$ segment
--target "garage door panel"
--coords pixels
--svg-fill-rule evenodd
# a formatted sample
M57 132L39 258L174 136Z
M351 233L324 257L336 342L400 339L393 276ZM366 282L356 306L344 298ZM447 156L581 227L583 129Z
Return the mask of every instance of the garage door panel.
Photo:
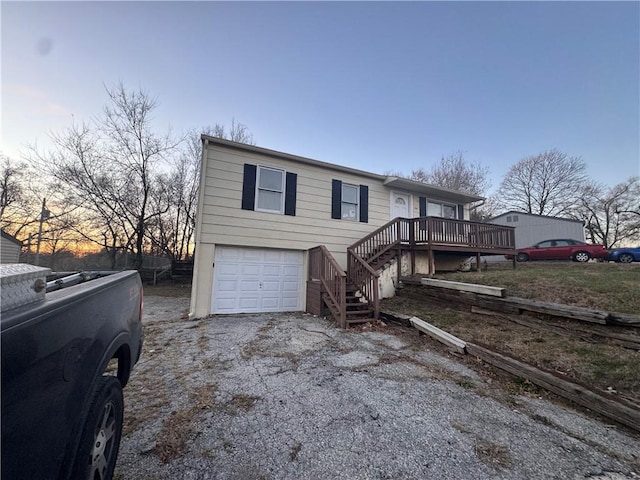
M217 272L217 274L222 275L232 275L234 276L238 274L240 266L236 264L230 264L222 263L216 266Z
M232 247L226 247L216 251L216 258L219 262L221 260L230 261L235 261L240 260L242 253L241 249Z
M235 298L231 299L217 299L215 306L217 313L232 312L237 309L237 303Z
M266 250L268 251L264 251L263 261L266 263L275 263L279 264L283 262L284 260L284 256L282 251L274 250Z
M258 249L250 249L240 249L240 260L244 262L249 262L262 263L263 259L263 252Z
M281 286L279 281L265 281L261 283L261 288L264 294L276 292L277 293L281 291Z
M287 311L288 310L292 311L297 308L298 302L298 300L293 298L292 299L288 299L284 298L282 301L282 307L283 311Z
M279 297L277 296L268 296L268 295L262 297L262 305L263 311L278 311L279 309Z
M300 287L299 283L290 281L284 281L282 284L282 290L283 292L292 293L297 293L300 291Z
M238 306L242 309L247 309L248 311L252 310L255 311L259 305L259 299L256 297L242 297L238 303Z
M243 264L241 265L240 266L240 272L243 277L250 276L259 276L261 271L261 266L258 264Z
M236 292L238 288L238 282L234 280L220 280L218 284L218 290L220 293L225 292Z
M281 276L283 267L280 265L271 265L267 264L263 266L263 271L262 269L263 276L271 276L279 278Z
M258 291L260 287L260 282L257 280L240 280L239 283L238 293L243 295L247 295Z
M300 269L298 266L284 265L282 268L282 273L283 277L291 277L296 278L296 279L300 277Z
M218 246L216 250L215 259L213 292L211 308L211 313L239 313L293 311L302 310L301 292L302 290L303 254L299 251Z

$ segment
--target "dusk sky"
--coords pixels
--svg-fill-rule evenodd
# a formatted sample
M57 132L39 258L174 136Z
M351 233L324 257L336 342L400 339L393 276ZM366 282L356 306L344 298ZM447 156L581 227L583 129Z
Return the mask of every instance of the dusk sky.
M522 158L554 148L586 160L590 177L610 186L640 173L640 2L311 2L1 2L2 103L1 148L4 154L18 160L26 144L48 145L47 133L100 114L107 101L105 87L122 81L128 89L142 88L160 101L153 126L161 133L171 127L176 135L190 128L220 123L228 126L233 118L249 127L257 146L378 173L429 168L443 157L461 150L467 160L488 166L493 190L498 187L508 168Z

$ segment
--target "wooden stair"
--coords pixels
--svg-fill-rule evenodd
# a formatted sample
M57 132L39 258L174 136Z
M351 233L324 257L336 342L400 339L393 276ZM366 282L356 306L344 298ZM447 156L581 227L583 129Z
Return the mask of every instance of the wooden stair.
M365 259L370 266L376 270L383 268L386 264L396 256L396 252L393 250L387 250L379 256L377 256L371 260Z
M365 302L361 301L362 297L357 294L357 289L354 285L347 281L346 312L346 321L347 325L362 323L365 323L373 320L373 314L374 310L370 302Z

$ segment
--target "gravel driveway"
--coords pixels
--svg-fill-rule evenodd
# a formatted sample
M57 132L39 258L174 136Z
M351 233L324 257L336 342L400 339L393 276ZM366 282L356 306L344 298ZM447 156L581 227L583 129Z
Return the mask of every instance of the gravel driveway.
M125 393L125 426L115 479L477 479L639 479L640 441L637 436L533 396L509 395L417 333L403 328L341 331L328 321L305 314L278 314L226 316L194 321L187 321L188 298L145 297L145 349Z

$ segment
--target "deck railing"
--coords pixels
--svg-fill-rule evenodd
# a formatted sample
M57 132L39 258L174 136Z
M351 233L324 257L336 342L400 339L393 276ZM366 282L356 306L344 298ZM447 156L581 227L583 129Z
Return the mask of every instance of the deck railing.
M309 250L309 270L308 279L321 281L322 287L322 291L326 293L326 304L329 309L341 328L346 328L346 274L325 246L321 245L313 248Z
M365 260L369 262L382 255L387 251L400 245L407 246L454 245L464 247L479 248L484 250L497 249L515 249L515 240L514 227L462 220L448 219L437 217L421 217L410 219L398 217L392 220L349 247Z
M353 285L369 303L373 308L374 319L379 318L379 288L378 273L361 256L357 254L355 250L347 248L347 257L348 267L347 271L348 279Z
M388 222L349 247L347 251L347 273L343 271L325 247L321 246L310 250L309 278L320 279L328 296L327 305L342 327L346 326L346 280L350 282L373 307L375 319L379 314L379 296L378 273L372 266L377 259L384 256L383 261L389 258L389 252L394 249L400 254L401 250L430 249L458 247L479 253L489 253L493 250L498 254L515 248L515 236L513 227L477 222L436 217L402 218L398 217Z
M408 228L413 232L415 245L454 245L472 247L483 249L515 249L515 240L514 227L485 223L451 219L446 219L438 217L421 217L413 219L397 219L402 222L407 221L412 225ZM411 241L407 238L406 243Z

